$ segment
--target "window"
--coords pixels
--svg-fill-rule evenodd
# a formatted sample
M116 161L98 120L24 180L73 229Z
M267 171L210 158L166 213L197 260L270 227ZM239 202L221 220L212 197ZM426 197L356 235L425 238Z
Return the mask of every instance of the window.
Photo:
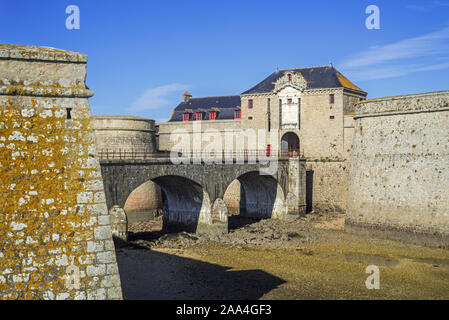
M290 74L288 74L288 82L291 82L292 80L292 75Z
M269 110L271 105L271 100L269 97L267 100L267 106Z
M234 113L234 119L241 119L241 111L239 110L235 110Z
M330 119L335 119L335 116L330 116Z
M288 103L289 105L292 104L292 99L290 99L292 98L288 99Z
M335 99L334 94L330 94L329 96L330 100L330 104L334 104Z
M196 112L196 120L199 121L203 120L203 112Z
M209 113L209 120L216 120L216 112L214 111L210 112Z
M183 113L183 122L188 121L189 121L190 115L189 113Z
M268 157L271 156L271 145L267 145L267 155Z
M253 101L254 100L250 99L248 101L248 108L251 109L253 108Z
M71 114L72 108L68 108L66 109L67 113L66 119L69 120L73 119L72 118L72 115Z

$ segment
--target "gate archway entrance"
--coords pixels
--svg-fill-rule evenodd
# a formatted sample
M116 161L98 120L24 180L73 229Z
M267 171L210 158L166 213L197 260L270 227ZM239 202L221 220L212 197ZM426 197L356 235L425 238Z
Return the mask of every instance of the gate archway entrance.
M288 132L282 136L281 143L281 148L282 154L294 155L297 154L299 155L300 147L300 143L299 138L295 133L291 132Z

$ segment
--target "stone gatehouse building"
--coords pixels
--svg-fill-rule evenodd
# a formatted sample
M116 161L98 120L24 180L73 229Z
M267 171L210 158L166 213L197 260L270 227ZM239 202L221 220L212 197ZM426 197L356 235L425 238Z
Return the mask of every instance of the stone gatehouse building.
M212 129L219 132L225 142L224 132L235 131L233 149L239 139L243 139L244 150L259 150L291 156L303 156L307 161L308 167L309 211L312 207L346 208L348 170L348 160L351 153L354 129L353 120L355 104L366 99L367 93L351 82L330 64L326 66L277 70L252 88L238 95L206 97L193 97L188 91L183 94L182 101L174 110L168 122L159 124L158 136L159 150L172 150L180 142L173 139L173 133L182 130L190 134L189 148L193 151L197 142L193 131L201 125L200 129L203 134ZM236 181L231 186L226 200L228 207L238 208L240 193L240 184ZM238 136L246 129L261 130L265 133L265 144L255 144L244 135ZM201 143L201 151L208 147L208 143ZM272 142L269 137L278 137Z

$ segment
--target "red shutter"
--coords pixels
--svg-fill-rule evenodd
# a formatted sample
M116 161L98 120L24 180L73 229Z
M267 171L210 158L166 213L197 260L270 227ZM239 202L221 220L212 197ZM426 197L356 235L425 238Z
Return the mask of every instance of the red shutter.
M235 110L234 113L234 119L241 119L241 111L239 110Z
M209 113L209 120L215 120L216 118L216 112L214 111L210 112Z

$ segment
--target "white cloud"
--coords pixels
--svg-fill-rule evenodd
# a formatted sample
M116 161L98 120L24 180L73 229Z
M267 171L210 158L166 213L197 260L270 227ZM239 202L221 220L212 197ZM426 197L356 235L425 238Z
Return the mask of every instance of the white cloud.
M449 68L449 62L445 63L436 64L428 65L407 65L406 67L400 66L395 66L373 67L367 68L351 72L351 78L356 81L369 80L383 79L392 78L403 76L413 73L427 71L432 71L444 69Z
M416 11L425 12L425 11L429 11L433 9L437 9L439 7L449 7L449 2L441 1L434 1L424 4L418 4L420 5L415 4L407 5L406 8Z
M449 67L449 26L444 29L421 36L403 40L394 43L381 46L372 47L355 55L350 59L342 63L339 67L357 80L366 80L388 78L402 76L411 73L424 71L444 69ZM437 64L436 61L442 61Z
M127 110L131 112L136 112L146 110L150 110L157 109L163 107L167 107L174 108L174 104L175 104L181 100L181 96L184 91L189 89L189 85L182 84L176 83L166 85L162 86L148 89L135 101L131 105Z

